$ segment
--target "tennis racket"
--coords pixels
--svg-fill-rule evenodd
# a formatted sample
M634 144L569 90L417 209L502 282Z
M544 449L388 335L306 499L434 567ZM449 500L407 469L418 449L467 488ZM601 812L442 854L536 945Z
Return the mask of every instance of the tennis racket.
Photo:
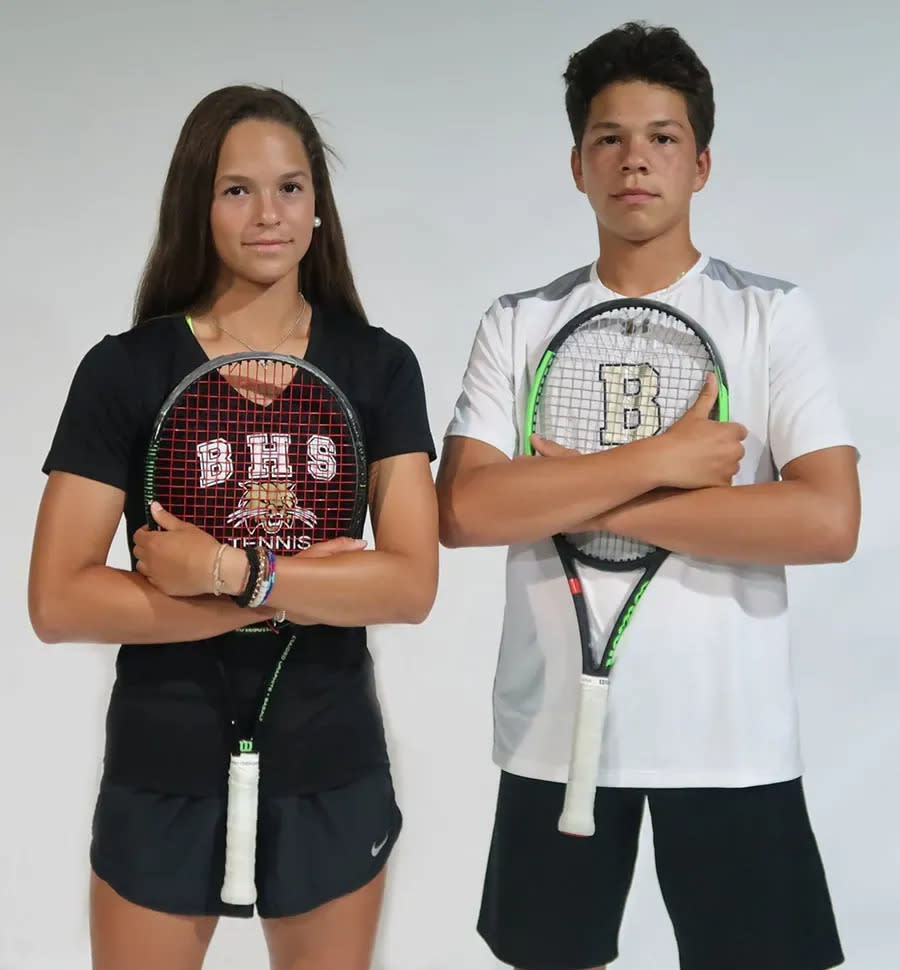
M594 453L658 434L674 424L696 400L710 371L716 375L719 395L711 417L721 421L729 420L729 400L724 365L709 336L698 323L672 307L655 301L623 299L595 305L578 314L553 337L540 362L528 397L525 453L534 454L530 439L532 433L582 453ZM665 549L607 532L559 533L552 537L571 593L581 644L582 666L569 771L559 831L586 837L594 833L594 805L607 706L610 674L627 627L654 576L669 554ZM586 602L576 563L607 571L642 571L609 631L602 652L597 651L600 640Z
M326 374L302 359L280 354L242 353L212 359L189 374L166 399L156 420L147 452L144 495L148 527L157 528L149 508L155 500L176 516L204 530L220 542L246 548L261 545L278 554L293 555L317 543L344 536L360 537L367 508L367 466L360 424L348 400ZM229 767L224 880L220 898L227 903L242 905L255 903L256 830L260 761L255 738L268 708L280 674L297 637L291 636L265 686L258 714L251 730L240 729L223 657L217 656L233 744ZM272 628L268 624L250 624L243 631L256 634Z

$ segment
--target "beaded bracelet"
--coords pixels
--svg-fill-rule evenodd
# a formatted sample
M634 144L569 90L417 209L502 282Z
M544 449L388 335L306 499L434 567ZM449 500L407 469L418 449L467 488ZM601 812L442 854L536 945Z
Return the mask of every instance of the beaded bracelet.
M267 580L268 562L264 549L260 547L255 547L254 552L258 560L259 566L255 586L248 605L251 609L256 607Z
M261 579L259 593L251 602L251 607L258 607L263 605L269 597L275 582L276 560L275 554L270 550L265 550L265 558L261 574Z
M267 550L268 568L269 566L265 590L260 605L263 605L267 600L274 586L277 562L275 554L271 550Z
M254 547L253 553L258 563L258 569L255 583L247 605L251 608L255 608L265 584L267 565L267 560L262 549L258 547Z

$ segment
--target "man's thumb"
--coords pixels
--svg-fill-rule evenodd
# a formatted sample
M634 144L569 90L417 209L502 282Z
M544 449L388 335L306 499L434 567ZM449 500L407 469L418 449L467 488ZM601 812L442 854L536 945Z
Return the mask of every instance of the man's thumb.
M708 417L714 406L718 395L718 383L714 372L709 372L706 377L705 382L691 411L695 412L699 416Z

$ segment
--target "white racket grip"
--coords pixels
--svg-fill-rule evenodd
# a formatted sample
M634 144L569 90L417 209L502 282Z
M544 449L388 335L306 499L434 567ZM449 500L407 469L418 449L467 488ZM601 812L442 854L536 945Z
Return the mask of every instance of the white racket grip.
M607 679L585 674L581 674L580 684L576 710L572 752L563 808L558 825L559 831L565 834L580 836L592 836L595 830L594 810L599 764L607 706L609 683Z
M220 897L223 902L236 905L252 904L256 901L255 870L259 772L259 754L255 753L231 754L228 781L227 810L224 879Z

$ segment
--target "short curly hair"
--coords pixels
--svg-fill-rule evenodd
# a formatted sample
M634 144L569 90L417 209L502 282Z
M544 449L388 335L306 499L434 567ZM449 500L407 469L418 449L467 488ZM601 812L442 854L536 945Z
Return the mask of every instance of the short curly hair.
M613 83L638 80L671 88L683 95L697 148L698 154L708 147L713 131L715 110L712 84L709 71L675 28L650 26L643 22L629 22L597 38L587 46L571 56L563 76L566 84L565 105L576 147L581 146L592 100L601 90Z

